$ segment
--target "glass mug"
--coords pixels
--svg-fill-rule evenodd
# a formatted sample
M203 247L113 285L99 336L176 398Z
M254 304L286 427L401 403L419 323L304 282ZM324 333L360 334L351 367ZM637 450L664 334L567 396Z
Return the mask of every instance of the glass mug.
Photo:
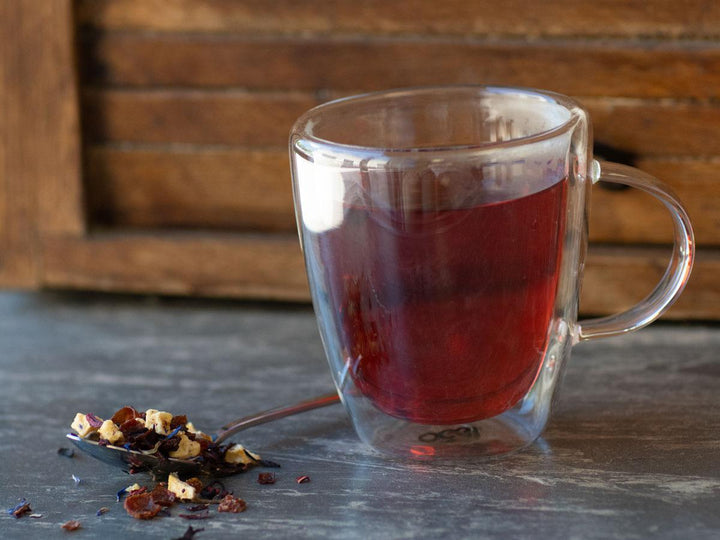
M576 101L554 93L530 89L471 86L451 86L387 91L336 100L307 111L294 125L289 141L298 228L320 333L337 389L360 438L378 451L423 459L498 455L526 446L539 436L547 423L554 391L573 345L580 341L619 334L643 327L659 317L679 295L689 278L694 253L691 223L677 198L664 184L634 168L593 160L589 113ZM633 308L613 316L577 321L578 298L587 243L587 216L591 185L600 179L642 189L663 202L673 217L675 246L669 268L653 292Z

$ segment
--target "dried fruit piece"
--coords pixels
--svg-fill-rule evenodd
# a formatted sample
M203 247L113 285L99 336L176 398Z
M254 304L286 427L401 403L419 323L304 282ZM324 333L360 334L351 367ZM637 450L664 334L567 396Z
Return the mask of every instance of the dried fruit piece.
M168 435L172 429L171 424L173 416L167 412L154 409L148 409L145 414L145 428L152 430L161 435Z
M258 483L261 484L274 484L276 481L275 473L259 473L258 476Z
M170 457L178 459L185 459L197 456L201 453L201 447L199 443L190 439L184 434L180 434L178 449L175 450L168 453Z
M107 507L102 507L96 512L96 516L100 516L108 512L109 512L110 509Z
M137 519L151 519L156 516L161 509L161 506L155 503L150 493L145 492L143 493L137 493L129 495L124 502L124 507L129 515Z
M16 518L22 517L23 515L32 511L29 502L23 497L20 502L15 506L9 509L8 510L8 514L12 515Z
M126 406L115 412L111 419L115 424L119 426L131 419L140 418L140 413L133 408L134 407Z
M191 500L195 499L199 490L189 482L184 482L174 473L169 475L168 480L168 490L172 492L178 499L185 500Z
M115 444L120 443L121 445L124 440L124 436L122 432L112 420L105 420L102 424L98 430L98 433L101 438L107 440L111 444Z
M246 510L247 506L245 501L234 496L228 493L220 502L218 508L218 512L223 512L238 513L242 512Z
M160 506L165 507L169 507L175 502L176 498L175 494L168 489L165 483L160 483L155 486L155 488L149 493L153 501Z
M310 482L310 477L306 475L303 475L296 478L296 482L299 484Z
M76 520L71 520L64 523L61 527L64 529L68 531L73 531L77 530L81 528L81 524L80 521Z
M98 430L98 429L102 423L102 421L93 415L88 415L81 413L77 413L70 427L81 437L86 437Z

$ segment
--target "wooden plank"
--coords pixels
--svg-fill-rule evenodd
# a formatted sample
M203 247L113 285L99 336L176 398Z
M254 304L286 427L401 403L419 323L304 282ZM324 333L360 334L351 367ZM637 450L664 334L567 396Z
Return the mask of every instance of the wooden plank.
M590 239L597 242L612 243L671 243L673 238L670 215L663 205L649 195L634 189L620 191L603 189L603 185L599 184L593 187L590 215ZM693 223L698 244L703 246L718 245L720 241L720 158L692 159L641 158L637 163L637 167L659 178L673 189L683 202Z
M671 248L627 248L590 246L588 255L580 304L581 312L586 315L600 315L617 312L622 309L627 309L647 295L658 282L663 274L669 260ZM694 267L686 289L664 318L669 319L720 319L720 283L717 277L720 273L720 250L699 250Z
M327 99L341 97L347 93L335 92L319 95L309 92L251 92L240 90L215 90L109 89L87 89L83 94L83 110L87 140L97 142L170 143L285 146L291 125L304 111ZM580 97L580 101L589 109L593 119L596 140L631 153L653 156L706 155L720 155L720 104L714 101L664 100Z
M90 147L87 153L87 189L90 212L94 222L137 227L178 227L276 231L281 230L292 232L296 230L287 150L187 150L183 151L129 150L100 147Z
M74 39L70 0L61 0L39 4L29 0L3 1L0 16L0 40L2 47L0 66L0 108L3 114L0 124L0 214L3 223L0 232L0 248L2 255L0 266L0 284L7 286L34 286L41 268L36 247L37 235L47 232L80 233L83 229L80 201L80 175L77 90L72 51Z
M151 232L147 234L95 234L84 239L69 237L46 238L43 244L45 264L44 286L48 287L179 295L216 296L286 300L307 300L308 294L304 266L296 234L275 235L185 234L161 234Z
M306 92L271 92L171 90L110 90L86 90L83 96L86 137L91 141L112 141L154 143L225 144L262 146L267 145L286 146L291 125L304 111L319 103L317 98Z
M337 32L382 34L387 33L491 34L529 36L605 36L609 35L682 37L720 35L720 5L716 2L679 2L675 0L653 0L651 10L646 3L621 0L599 0L588 4L571 0L545 0L541 4L534 0L477 0L473 2L462 0L416 0L409 2L378 0L365 0L360 3L353 0L277 0L270 2L262 0L80 0L77 5L77 17L81 24L106 29L123 29L174 32L284 33L288 34Z
M48 239L44 242L45 286L50 287L189 295L305 301L309 298L301 252L295 235L232 235L178 234L95 234L86 239L63 237ZM584 314L605 314L625 309L648 293L662 275L670 254L670 248L622 249L591 246L586 267L581 307ZM707 319L720 317L720 288L717 277L720 267L720 251L701 252L686 291L666 317L678 319Z
M87 34L83 42L85 80L95 85L210 87L238 87L258 89L306 89L367 90L418 85L473 83L498 83L545 88L572 95L644 97L678 97L710 98L720 96L720 43L712 41L689 42L677 41L629 40L601 41L579 39L547 41L516 39L378 38L371 40L362 37L294 38L157 34L108 32Z
M177 149L93 146L87 152L88 195L94 222L136 227L191 227L293 231L295 227L287 150L283 149L250 149L246 148L216 149L191 148ZM594 187L591 210L590 237L592 241L607 243L667 243L672 241L670 218L663 205L638 190L608 191L600 185ZM644 158L637 163L638 167L662 179L676 191L687 207L696 228L696 240L703 245L717 245L720 239L720 158L681 160L676 159Z
M707 101L663 99L657 100L586 98L579 98L591 113L596 140L632 153L654 156L711 155L720 155L720 104L713 100Z

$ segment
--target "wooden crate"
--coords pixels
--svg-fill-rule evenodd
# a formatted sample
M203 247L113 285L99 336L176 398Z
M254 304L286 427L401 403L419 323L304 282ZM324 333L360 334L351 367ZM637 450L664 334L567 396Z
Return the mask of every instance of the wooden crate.
M560 0L459 1L231 0L61 0L39 3L29 0L7 0L0 8L1 59L0 102L5 120L0 125L0 249L0 283L6 286L49 287L307 301L308 293L294 223L286 145L290 125L305 109L334 97L383 88L425 84L486 83L539 87L573 95L587 105L593 116L596 140L631 156L634 164L668 182L684 200L696 227L699 254L691 282L669 318L720 319L718 235L720 216L720 3L656 0L652 3L602 0L589 4ZM625 308L649 292L661 276L670 253L671 223L662 206L640 192L593 189L591 242L581 307L584 313L603 314Z

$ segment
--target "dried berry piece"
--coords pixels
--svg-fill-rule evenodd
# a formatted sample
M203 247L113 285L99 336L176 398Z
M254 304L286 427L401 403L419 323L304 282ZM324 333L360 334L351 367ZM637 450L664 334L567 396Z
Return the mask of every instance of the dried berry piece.
M185 481L188 484L194 488L195 488L196 492L196 493L200 493L203 489L204 485L202 481L198 478L196 476Z
M171 492L167 488L166 484L162 483L158 483L155 487L150 493L150 495L154 503L162 507L168 507L172 505L176 500L176 496Z
M310 477L306 475L303 475L296 478L296 482L299 484L310 482Z
M137 519L151 519L156 516L161 509L161 506L155 503L150 493L133 493L126 498L124 502L124 507L129 515Z
M261 484L274 484L276 481L275 473L259 473L258 476L258 483Z
M115 424L119 426L131 419L140 418L140 413L132 407L126 406L115 412L111 419Z
M246 510L247 506L244 500L237 498L230 494L228 494L223 498L219 504L218 508L218 512L223 512L238 513L242 512Z
M147 429L143 421L138 418L131 418L119 425L120 432L122 432L126 439L130 436L141 433L145 432Z
M200 498L205 499L221 499L230 493L220 481L216 480L209 484L204 487L200 494Z
M64 523L61 527L64 529L68 531L73 531L77 530L81 528L81 524L80 521L76 520L71 520Z
M204 531L204 528L195 529L194 530L192 526L188 526L188 528L185 532L182 537L179 537L173 540L193 540L195 534L199 532Z
M174 428L185 426L187 423L187 416L185 415L174 415L171 420L171 425L170 423L171 428L176 429Z
M12 515L16 518L22 517L23 515L32 511L29 502L23 497L20 502L15 506L9 509L8 510L8 514Z

